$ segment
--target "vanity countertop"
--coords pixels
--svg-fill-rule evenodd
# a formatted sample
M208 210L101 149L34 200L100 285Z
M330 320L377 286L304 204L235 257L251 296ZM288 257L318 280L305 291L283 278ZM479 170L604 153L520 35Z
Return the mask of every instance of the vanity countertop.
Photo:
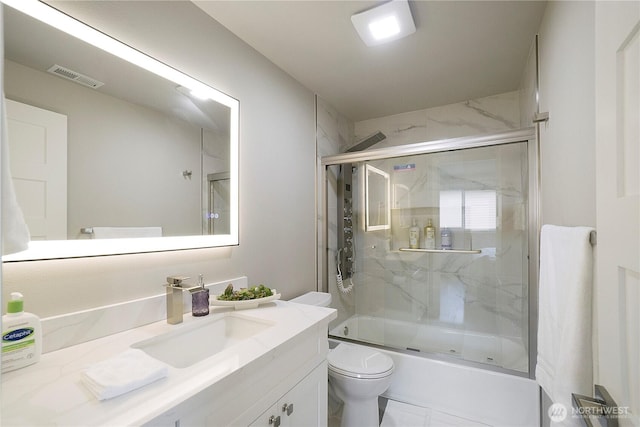
M250 310L241 310L236 313L274 323L273 327L246 339L237 345L186 368L169 367L168 377L141 388L108 400L99 401L90 393L81 380L81 372L88 365L113 357L126 350L134 343L216 316L221 317L234 311L230 307L212 307L210 316L199 318L186 314L181 325L171 325L161 321L42 355L39 363L2 375L2 399L1 422L2 426L27 425L31 426L48 425L139 425L147 422L194 396L221 380L235 377L234 381L252 380L243 376L243 368L257 360L271 360L278 355L277 348L301 333L320 328L326 330L328 323L337 316L335 310L280 301L275 301Z

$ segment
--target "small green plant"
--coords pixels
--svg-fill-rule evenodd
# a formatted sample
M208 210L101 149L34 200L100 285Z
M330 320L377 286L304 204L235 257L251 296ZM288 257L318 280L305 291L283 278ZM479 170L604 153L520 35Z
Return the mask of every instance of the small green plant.
M229 284L223 293L217 297L218 300L229 301L234 301L249 300L267 297L273 295L271 289L261 284L259 286L255 286L234 291L232 284Z

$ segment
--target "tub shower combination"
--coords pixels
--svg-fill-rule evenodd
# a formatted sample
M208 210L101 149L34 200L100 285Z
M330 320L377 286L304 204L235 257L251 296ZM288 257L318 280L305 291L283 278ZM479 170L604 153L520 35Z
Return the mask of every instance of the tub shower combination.
M532 130L521 130L488 136L460 138L340 154L323 158L325 225L324 285L333 296L332 306L338 309L339 316L330 326L330 338L375 347L391 354L401 373L404 356L422 358L426 364L435 361L491 374L499 373L517 381L533 377L537 310L537 281L538 181L536 140ZM429 220L435 229L435 242L427 238Z

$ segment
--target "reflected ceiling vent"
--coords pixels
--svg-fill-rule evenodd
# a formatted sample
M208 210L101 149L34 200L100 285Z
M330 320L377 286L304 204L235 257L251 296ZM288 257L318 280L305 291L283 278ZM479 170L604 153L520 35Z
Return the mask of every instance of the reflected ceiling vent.
M62 66L55 64L47 70L48 72L58 76L77 83L91 88L96 89L104 85L104 83L82 74Z

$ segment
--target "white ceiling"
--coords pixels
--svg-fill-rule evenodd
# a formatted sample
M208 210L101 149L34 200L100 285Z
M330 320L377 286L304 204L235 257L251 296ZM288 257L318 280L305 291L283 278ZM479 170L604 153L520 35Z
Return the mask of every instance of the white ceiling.
M357 121L448 104L518 89L525 63L546 6L545 1L439 1L411 0L410 6L418 30L407 38L374 47L366 47L351 24L350 15L375 6L377 1L315 1L309 0L287 1L260 0L246 1L220 1L192 0L195 4L281 68L352 120Z

